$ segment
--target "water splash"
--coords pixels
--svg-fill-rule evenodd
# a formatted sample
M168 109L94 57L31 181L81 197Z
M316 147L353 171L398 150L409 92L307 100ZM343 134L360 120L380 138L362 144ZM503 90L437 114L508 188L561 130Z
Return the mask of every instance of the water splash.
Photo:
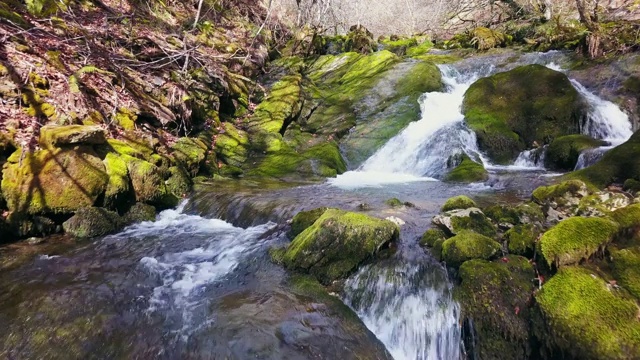
M353 308L366 325L383 343L396 360L460 359L460 350L459 305L451 298L451 286L446 279L446 275L443 269L419 263L414 263L404 260L391 263L380 263L364 268L346 281L345 288L345 302Z
M592 165L599 161L606 152L613 148L613 146L603 146L598 148L588 149L581 152L575 166L574 170L579 170Z

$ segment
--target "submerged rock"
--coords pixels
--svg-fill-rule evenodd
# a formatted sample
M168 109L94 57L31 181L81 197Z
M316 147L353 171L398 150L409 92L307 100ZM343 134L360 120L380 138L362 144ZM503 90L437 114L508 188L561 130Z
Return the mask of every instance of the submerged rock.
M115 232L123 226L122 218L116 213L103 208L94 207L80 208L72 217L63 223L63 228L67 234L80 238L88 238L106 235Z
M640 358L640 323L638 319L638 307L635 301L625 298L623 294L587 269L576 267L563 268L546 283L542 287L535 297L542 314L543 325L549 332L543 340L564 357L579 359L631 359Z
M306 271L315 276L321 283L328 284L335 280L343 278L356 270L357 266L366 260L373 257L384 247L397 240L399 233L399 227L390 221L373 218L366 215L334 209L328 209L309 227L296 236L287 249L283 258L283 262L288 268Z
M481 79L472 84L465 94L463 109L466 123L477 134L479 147L494 161L501 164L511 163L520 152L537 144L543 145L560 136L580 133L579 124L585 113L582 99L569 80L566 75L541 65L528 65Z

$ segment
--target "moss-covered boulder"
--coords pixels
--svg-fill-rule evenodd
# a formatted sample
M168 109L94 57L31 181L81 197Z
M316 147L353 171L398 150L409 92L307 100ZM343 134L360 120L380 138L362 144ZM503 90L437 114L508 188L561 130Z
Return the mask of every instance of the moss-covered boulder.
M454 235L465 230L470 230L483 235L491 237L495 236L497 232L496 228L480 209L476 208L469 208L464 210L460 210L450 211L444 214L434 216L432 223L437 226L446 233L450 235Z
M529 330L529 305L534 287L535 270L525 257L509 255L498 261L472 260L464 262L460 268L458 273L462 283L454 289L454 296L461 306L462 318L472 325L475 331L474 344L469 344L474 358L489 359L527 359L531 353ZM472 340L466 337L465 341Z
M435 229L430 229L426 230L422 236L419 241L420 245L423 246L433 247L436 242L440 240L446 240L447 236L443 230L437 228L433 228Z
M542 223L545 218L544 214L540 206L532 202L528 202L518 205L515 209L518 214L519 222L523 224L536 223Z
M638 319L638 306L635 301L624 298L621 293L590 271L579 267L568 267L562 269L548 281L536 295L536 300L548 331L548 337L543 340L565 358L586 359L629 359L640 358L640 323Z
M521 225L517 225L505 232L504 239L506 241L508 250L510 254L526 256L531 256L534 254L536 242L540 234L540 230L533 224L525 224Z
M471 33L472 37L471 44L479 50L486 50L506 45L507 44L508 36L500 32L484 27L479 27L474 29Z
M195 138L181 137L171 147L171 153L178 163L182 164L189 172L193 176L197 175L208 151L208 147L202 140Z
M498 255L501 248L500 244L492 239L483 235L467 230L460 232L455 236L444 241L442 245L442 258L450 267L457 267L466 261L474 259L481 259L488 260Z
M612 274L619 284L632 294L637 300L640 300L640 246L625 249L609 248L612 272Z
M587 135L575 134L577 135L568 135L559 137L553 140L547 149L546 155L544 160L546 168L553 170L573 170L581 153L586 150L606 145L607 143L601 140L597 140Z
M487 217L491 219L499 225L506 225L510 226L520 224L519 213L515 208L505 205L493 205L483 209L483 211Z
M446 200L446 201L441 208L442 213L447 211L460 209L462 210L467 209L473 207L477 207L476 203L470 198L464 195L460 195L458 196L452 197Z
M70 214L81 208L93 206L100 195L104 193L109 179L104 165L96 153L90 147L79 147L38 151L23 153L19 149L9 158L3 172L2 183L2 191L6 200L9 210L16 212L23 212L31 214L56 213Z
M63 228L66 233L79 238L88 238L105 235L116 231L123 226L122 218L116 213L103 208L93 207L80 208L73 216L63 223Z
M345 50L366 54L370 53L377 49L377 45L373 38L373 34L365 27L362 25L353 25L347 34L347 38L345 44Z
M616 242L624 244L640 245L640 241L637 241L640 230L640 204L634 204L623 208L616 210L609 214L610 218L619 224L620 228L620 235Z
M129 202L132 192L126 161L116 153L109 152L103 161L108 179L103 202L105 207L110 208L118 208Z
M640 131L636 131L628 141L610 150L604 154L600 160L591 166L565 175L565 179L578 179L591 184L599 188L602 188L614 182L621 183L628 179L640 180L640 158L636 155L640 153Z
M158 167L149 162L128 156L123 156L126 162L128 171L136 202L141 202L170 207L177 205L178 199L167 192L165 181Z
M123 225L129 225L146 221L154 221L156 218L156 208L152 205L141 203L136 203L123 215L122 220Z
M169 174L169 178L165 182L166 190L169 195L168 197L172 197L180 199L186 197L190 192L193 186L193 182L191 178L185 169L179 166L173 166L168 169Z
M626 194L620 192L602 191L581 198L576 211L577 214L583 216L606 216L611 212L626 207L634 200Z
M444 180L450 182L468 183L486 181L489 176L487 171L482 164L474 161L465 154L462 155L462 160L458 165L445 175Z
M328 209L312 225L296 236L285 252L283 259L284 264L289 268L305 271L313 275L324 284L328 284L335 280L344 278L357 269L358 265L366 260L375 256L381 249L397 239L399 235L399 227L390 221L373 218L366 215L334 209Z
M220 160L229 165L239 167L243 165L247 159L249 148L249 138L246 132L237 128L231 123L226 122L222 124L222 131L217 135L214 148Z
M512 162L522 150L535 146L545 144L563 135L576 134L580 132L579 124L586 111L582 99L569 80L566 75L541 65L527 65L481 79L472 84L465 94L463 108L466 123L477 135L480 148L496 163L505 164Z
M98 126L72 125L58 126L60 125L46 125L41 128L39 142L43 148L50 148L73 145L88 144L103 144L106 142L105 131Z
M540 251L549 266L554 265L558 267L575 264L588 259L599 252L602 253L607 245L611 242L618 231L619 227L616 223L608 219L600 218L572 217L562 221L543 234L540 240Z
M306 229L315 223L325 212L329 208L323 207L307 211L302 211L298 213L292 218L290 231L288 232L288 236L292 239L296 237Z
M558 206L564 207L567 206L577 206L582 198L589 194L589 190L587 186L584 182L577 180L570 180L554 185L542 186L535 189L532 194L532 200L541 205L550 205L554 208Z

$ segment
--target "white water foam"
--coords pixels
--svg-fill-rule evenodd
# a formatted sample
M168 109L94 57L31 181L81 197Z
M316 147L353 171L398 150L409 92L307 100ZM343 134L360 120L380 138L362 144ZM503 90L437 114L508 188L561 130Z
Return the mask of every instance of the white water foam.
M362 269L345 283L346 303L354 309L365 324L382 342L395 360L460 359L459 305L451 297L450 286L444 277L435 281L427 273L435 269L421 269L421 265L403 262L391 267L368 266Z
M144 257L140 260L141 268L160 284L155 287L149 299L149 313L160 309L175 308L182 309L183 330L191 329L193 324L192 317L193 313L192 308L198 305L198 300L194 298L204 287L222 279L231 272L250 254L262 246L256 239L276 224L271 223L246 229L238 228L224 221L216 219L209 219L183 213L184 203L175 210L166 210L160 213L155 222L145 222L126 228L118 237L123 238L138 238L153 237L162 242L166 239L168 243L178 237L183 237L186 243L195 238L203 240L194 242L194 247L188 250L176 252L166 251L160 255Z

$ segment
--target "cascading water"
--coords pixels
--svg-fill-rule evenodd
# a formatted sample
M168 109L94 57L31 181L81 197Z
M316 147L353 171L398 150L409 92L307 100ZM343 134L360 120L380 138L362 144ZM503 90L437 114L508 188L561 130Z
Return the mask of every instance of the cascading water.
M459 305L451 298L451 286L447 279L445 271L435 263L430 265L425 260L414 262L404 259L400 261L382 262L362 269L345 283L345 302L352 307L367 326L385 345L395 360L417 360L436 359L451 360L460 359L461 335L459 325Z

